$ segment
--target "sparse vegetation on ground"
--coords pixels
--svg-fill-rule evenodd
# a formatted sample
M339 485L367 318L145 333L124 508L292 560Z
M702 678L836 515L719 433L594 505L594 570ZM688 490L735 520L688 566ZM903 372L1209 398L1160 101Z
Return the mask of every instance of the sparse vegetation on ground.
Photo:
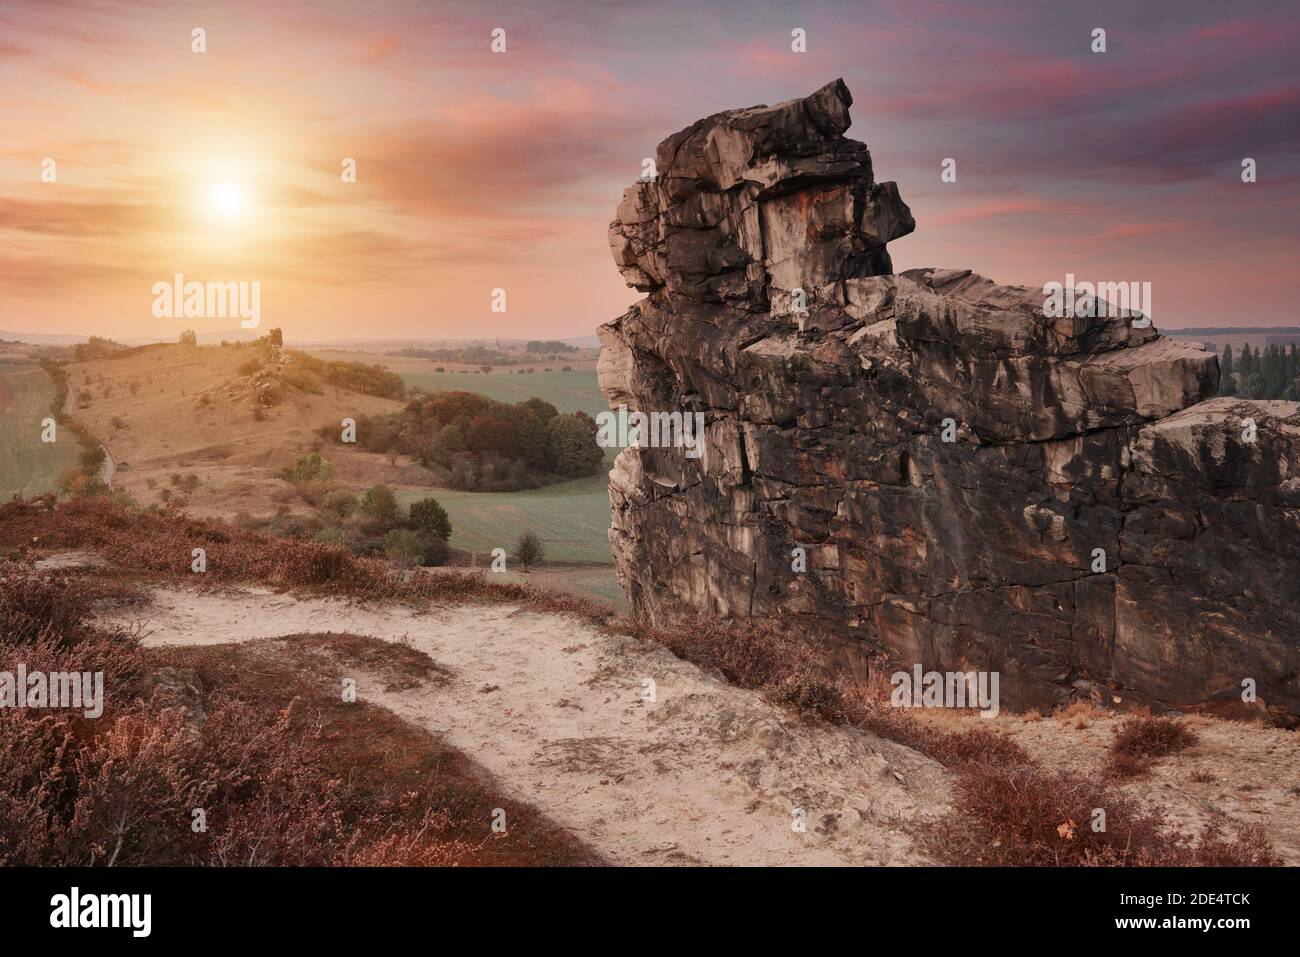
M1160 807L1146 807L1121 792L1107 777L1042 768L1019 745L991 730L949 732L917 721L890 705L880 679L853 682L831 677L832 669L807 643L791 636L787 624L771 619L721 620L682 612L674 620L634 626L636 635L663 644L680 657L720 672L729 682L754 689L798 711L836 723L858 727L910 747L937 760L956 774L954 812L944 821L914 834L939 860L956 865L1035 866L1262 866L1282 863L1260 827L1244 827L1235 838L1226 837L1222 823L1215 820L1195 841L1178 830ZM1133 725L1141 730L1120 737L1134 750L1186 746L1184 736L1163 725ZM1097 808L1105 810L1104 830L1094 830ZM882 660L872 672L888 670Z
M1111 745L1111 752L1107 768L1116 777L1135 777L1146 771L1153 760L1182 751L1196 744L1197 734L1183 723L1172 718L1159 716L1138 716L1129 719L1119 728Z
M339 667L361 666L406 682L436 679L437 666L409 648L354 636L292 636L273 645L151 651L141 648L136 637L90 623L91 601L74 578L40 577L0 563L0 668L105 672L105 706L102 717L89 719L79 711L0 708L0 865L408 865L597 863L594 853L526 805L504 801L465 757L376 706L341 700L336 677ZM499 836L489 830L492 809L505 803L514 827Z
M355 599L455 603L474 601L522 602L541 610L576 612L598 622L609 616L609 609L573 596L541 591L521 584L499 583L478 574L447 571L436 574L402 575L384 560L355 555L342 545L303 539L285 539L225 522L195 519L158 509L144 509L113 499L74 498L62 501L48 496L0 504L0 558L16 559L51 549L97 551L118 574L171 580L201 587L235 583L347 596ZM205 548L207 572L197 575L191 570L192 548Z

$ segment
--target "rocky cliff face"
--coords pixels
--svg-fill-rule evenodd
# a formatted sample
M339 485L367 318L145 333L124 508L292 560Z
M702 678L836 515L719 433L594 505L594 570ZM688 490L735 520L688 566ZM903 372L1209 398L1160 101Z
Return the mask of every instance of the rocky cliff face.
M653 618L674 601L722 615L778 615L849 650L878 642L900 662L942 671L999 671L1004 706L1049 707L1081 694L1135 704L1263 713L1293 725L1300 709L1300 411L1295 403L1213 399L1220 378L1215 356L1162 337L1129 315L1045 319L1042 290L1000 286L967 270L913 270L894 276L885 244L915 227L894 183L876 183L867 147L846 137L851 94L839 80L802 100L717 114L667 139L657 148L657 179L628 188L609 232L614 259L628 283L648 296L602 330L601 386L612 408L705 414L702 455L671 447L626 448L611 473L612 545L619 577L635 610ZM1258 702L1241 701L1246 678L1258 688Z

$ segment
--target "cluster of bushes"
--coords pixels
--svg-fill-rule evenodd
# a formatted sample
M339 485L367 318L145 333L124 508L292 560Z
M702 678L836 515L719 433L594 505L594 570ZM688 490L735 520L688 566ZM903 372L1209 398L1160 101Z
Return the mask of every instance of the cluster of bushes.
M291 362L287 369L303 375L314 376L325 383L338 388L387 399L402 399L406 393L402 377L379 364L366 364L348 361L327 361L293 349L289 353Z
M555 340L547 340L543 341L533 340L526 344L525 351L530 354L539 355L573 353L578 351L577 347Z
M505 365L527 362L530 357L575 353L580 350L576 347L557 340L532 340L527 342L522 353L505 351L496 348L478 345L455 348L417 348L409 347L387 352L386 355L412 358L421 358L436 362L448 362L483 366L496 364Z
M373 485L359 497L334 482L332 465L317 452L310 452L300 458L280 476L292 485L300 498L317 509L316 517L306 519L284 514L267 522L269 529L284 536L344 546L355 555L382 556L404 566L445 564L450 554L451 523L445 510L433 497L416 501L404 512L390 488L382 484Z
M461 363L473 365L496 364L508 364L513 361L518 361L518 357L494 348L479 346L469 346L461 348L404 348L385 353L392 356L427 359L431 361Z
M1235 360L1231 345L1226 346L1220 360L1221 374L1220 394L1227 396L1239 395L1249 399L1280 399L1300 401L1300 350L1294 341L1287 350L1276 343L1253 351L1247 343L1240 354Z
M604 456L596 441L597 427L594 419L582 412L560 414L552 404L535 397L512 405L469 392L439 392L417 396L399 413L359 418L356 442L370 452L410 454L436 475L440 483L456 489L484 491L516 490L598 473ZM321 436L338 442L338 431L331 426L320 429Z
M290 386L310 394L321 394L324 385L383 398L400 399L406 394L402 377L380 366L346 361L326 361L296 350L284 351L274 344L263 340L257 343L258 353L238 367L238 373L252 378L258 393L258 404L265 407L277 404L281 386Z
M58 490L65 495L103 494L108 491L98 477L106 456L105 450L97 438L84 426L67 416L64 410L70 386L68 372L49 358L40 359L41 368L51 377L55 387L55 393L50 405L50 412L60 430L72 433L79 446L77 465L65 470L58 479Z
M94 336L90 336L87 342L75 344L72 348L73 360L78 362L110 357L127 350L131 348L110 339Z

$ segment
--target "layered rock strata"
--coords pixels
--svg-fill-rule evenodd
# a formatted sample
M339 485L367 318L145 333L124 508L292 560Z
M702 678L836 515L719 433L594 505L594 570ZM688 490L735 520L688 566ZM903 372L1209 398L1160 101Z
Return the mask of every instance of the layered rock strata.
M894 275L886 245L915 227L895 184L876 181L867 146L848 137L850 93L838 80L804 99L716 114L666 139L656 150L657 179L628 188L609 231L613 256L626 281L647 297L601 330L600 384L612 408L705 414L698 458L681 447L625 448L610 475L611 544L621 582L635 611L654 618L675 602L722 615L781 615L810 634L830 635L845 649L881 644L895 660L941 671L998 671L1004 707L1050 707L1081 695L1155 707L1209 707L1295 725L1300 708L1300 405L1215 398L1220 375L1215 355L1160 336L1140 315L1046 318L1042 289L1000 286L967 270L920 269Z

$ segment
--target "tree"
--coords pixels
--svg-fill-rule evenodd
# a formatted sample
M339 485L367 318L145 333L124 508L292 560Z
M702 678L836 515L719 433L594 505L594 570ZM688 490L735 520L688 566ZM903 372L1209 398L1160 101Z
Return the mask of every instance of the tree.
M527 400L516 403L515 407L530 412L545 424L550 422L558 413L557 408L552 404L537 397L532 397Z
M592 418L581 412L556 415L548 424L548 456L555 471L562 476L573 477L592 475L599 471L604 455L596 440L597 426Z
M1220 394L1227 396L1235 395L1237 390L1234 374L1234 357L1232 348L1229 343L1225 348L1220 360L1221 379L1220 384Z
M409 509L409 526L416 531L430 534L446 541L450 538L452 531L450 520L444 507L434 498L430 497L412 503Z
M194 330L185 330L180 333L178 340L180 345L197 346L197 337Z
M382 484L377 484L364 491L361 501L361 510L374 526L385 530L390 529L399 522L399 507L392 491Z
M544 547L536 534L531 531L525 531L520 537L516 545L515 558L523 564L525 571L532 565L541 563L544 558Z
M1256 359L1248 343L1243 345L1238 370L1243 379L1256 371Z

